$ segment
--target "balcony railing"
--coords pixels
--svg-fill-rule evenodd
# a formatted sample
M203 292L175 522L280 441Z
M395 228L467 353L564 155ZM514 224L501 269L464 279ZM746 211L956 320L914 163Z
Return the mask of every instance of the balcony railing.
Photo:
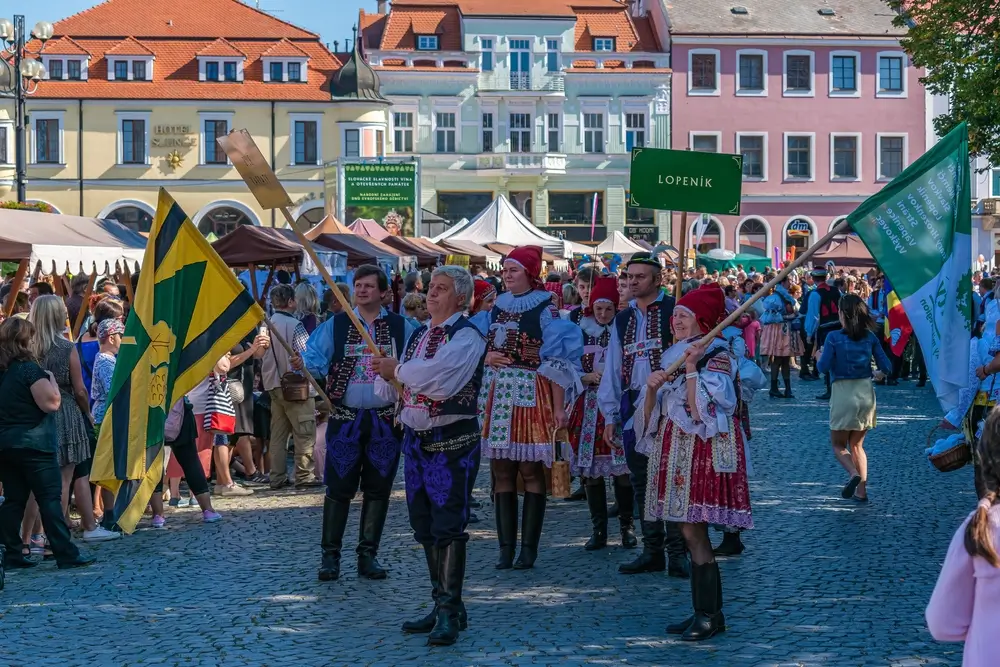
M610 63L609 67L629 69L642 69L646 68L665 69L670 67L670 54L632 52L628 53L606 52L578 52L563 54L562 59L565 67L576 67L592 69L605 69L605 64Z
M547 153L491 153L478 155L476 159L477 169L535 170L566 170L566 155Z
M563 73L545 73L534 76L529 72L494 72L481 74L479 88L484 91L526 91L560 93L565 89L564 77Z

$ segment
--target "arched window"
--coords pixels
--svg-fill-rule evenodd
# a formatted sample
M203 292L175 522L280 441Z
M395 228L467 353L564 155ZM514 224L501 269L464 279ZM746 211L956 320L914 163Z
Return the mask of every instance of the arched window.
M213 233L218 239L234 230L239 226L253 224L250 218L243 212L235 208L227 206L219 206L208 211L201 219L198 226L201 233L206 236Z
M768 232L766 224L763 220L756 218L749 218L741 223L738 241L738 252L742 254L747 254L765 257L769 257L768 242Z
M700 242L696 244L697 238L697 220L691 225L691 235L690 239L691 245L698 254L703 254L715 248L722 248L722 234L721 227L718 221L711 217L702 236Z
M306 210L301 213L296 220L296 224L300 226L304 224L309 227L312 227L320 223L325 216L325 210L323 206Z
M785 229L785 261L792 261L802 252L810 247L815 240L815 228L813 223L809 219L803 218L794 218L787 223Z
M136 232L145 233L150 233L153 218L149 212L135 206L126 205L117 207L105 216L106 219L113 219Z

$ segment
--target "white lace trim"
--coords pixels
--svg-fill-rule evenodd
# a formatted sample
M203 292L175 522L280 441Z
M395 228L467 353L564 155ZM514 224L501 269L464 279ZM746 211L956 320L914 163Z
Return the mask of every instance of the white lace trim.
M505 292L498 297L495 303L496 307L504 311L512 313L524 313L552 299L552 293L542 290L535 290L516 297L512 292Z
M579 325L584 333L595 338L598 338L606 332L610 328L610 324L606 325L599 324L594 317L589 316L582 319Z

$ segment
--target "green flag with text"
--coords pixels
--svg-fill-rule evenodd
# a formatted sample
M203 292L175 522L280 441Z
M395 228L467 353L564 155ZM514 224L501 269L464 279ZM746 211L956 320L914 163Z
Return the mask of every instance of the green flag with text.
M848 223L863 241L892 284L906 312L922 350L928 373L939 401L946 412L958 405L958 393L968 382L970 341L973 321L971 235L971 202L967 127L963 122L849 216Z

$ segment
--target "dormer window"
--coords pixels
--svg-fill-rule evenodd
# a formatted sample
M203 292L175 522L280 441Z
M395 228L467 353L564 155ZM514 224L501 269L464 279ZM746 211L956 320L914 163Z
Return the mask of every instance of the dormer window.
M78 60L67 60L67 78L70 80L81 80L82 76L82 61Z
M302 64L295 62L290 62L288 65L288 81L293 82L302 82Z
M235 82L238 80L237 75L237 63L234 61L225 61L223 65L223 72L224 80L228 82Z
M114 78L117 80L124 81L128 79L128 61L114 61Z
M108 80L119 81L152 81L153 56L148 57L123 59L125 58L108 58Z
M284 63L279 61L270 63L269 73L270 73L270 81L284 81Z
M49 62L48 74L50 79L63 79L63 65L64 61L54 59Z
M436 35L419 35L417 38L417 50L439 50L439 37Z
M607 51L611 52L615 51L615 38L611 37L595 37L593 40L593 51Z
M223 38L219 38L197 53L199 72L199 81L211 81L242 82L244 78L244 65L246 61L245 54Z
M205 63L205 79L209 81L219 81L219 63L216 61L213 61Z
M78 81L87 79L87 60L78 58L74 58L47 56L43 56L42 60L46 70L45 78L49 80L71 80Z

